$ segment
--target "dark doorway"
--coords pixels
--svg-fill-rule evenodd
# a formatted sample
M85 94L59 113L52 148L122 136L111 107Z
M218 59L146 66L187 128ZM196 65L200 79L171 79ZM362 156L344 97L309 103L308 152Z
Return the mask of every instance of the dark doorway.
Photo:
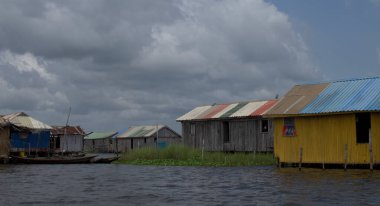
M133 149L133 139L131 139L131 149Z
M356 115L356 137L357 143L369 143L369 135L370 135L369 131L371 128L371 117L370 113L359 113L357 114Z
M229 122L225 121L227 122L223 122L223 137L224 143L226 143L230 142L230 137L229 126Z

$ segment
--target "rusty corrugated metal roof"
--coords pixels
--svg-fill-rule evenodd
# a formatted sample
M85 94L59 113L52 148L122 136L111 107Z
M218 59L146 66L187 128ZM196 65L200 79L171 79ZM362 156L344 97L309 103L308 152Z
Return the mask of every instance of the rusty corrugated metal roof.
M320 94L328 85L328 83L324 83L320 84L302 85L297 85L295 86L283 97L265 114L267 115L276 115L293 114L297 114L308 104Z
M25 113L21 112L17 112L19 113L14 113L6 115L3 116L4 119L12 124L16 126L30 129L41 130L48 130L52 129L52 127L42 122L31 117Z
M86 134L83 129L79 126L52 126L53 129L52 129L51 133L54 135L62 135L66 133L68 135L84 135ZM65 130L66 127L66 132Z
M266 113L278 100L265 100L263 101L250 101L234 103L225 104L216 104L208 106L197 107L192 110L186 114L177 119L177 121L198 120L220 119L227 118L242 118L247 117L260 116Z

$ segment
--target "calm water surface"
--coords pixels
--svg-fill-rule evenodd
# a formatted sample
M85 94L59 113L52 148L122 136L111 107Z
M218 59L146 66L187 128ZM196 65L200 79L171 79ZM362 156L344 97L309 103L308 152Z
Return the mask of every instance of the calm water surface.
M109 164L80 165L0 165L0 205L143 205L327 205L331 204L352 205L380 205L380 171L371 172L367 170L350 170L346 172L342 170L333 170L305 169L300 172L296 169L279 169L270 166L260 167L177 167L137 166Z

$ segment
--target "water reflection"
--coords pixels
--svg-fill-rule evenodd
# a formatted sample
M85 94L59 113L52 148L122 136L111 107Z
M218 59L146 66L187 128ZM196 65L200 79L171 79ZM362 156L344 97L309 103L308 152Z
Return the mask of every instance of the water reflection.
M253 205L322 205L331 204L354 205L364 204L375 205L380 204L380 183L380 171L371 172L367 170L334 170L304 169L300 171L292 168L282 169L270 167L168 167L89 164L87 165L0 165L0 194L2 203L6 205L124 205L148 204L153 205Z

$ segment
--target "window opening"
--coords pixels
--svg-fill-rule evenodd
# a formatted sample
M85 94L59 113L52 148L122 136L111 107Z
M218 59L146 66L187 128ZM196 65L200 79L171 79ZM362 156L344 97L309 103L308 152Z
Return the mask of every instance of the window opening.
M267 133L269 129L269 121L265 119L261 120L261 132L263 133Z

